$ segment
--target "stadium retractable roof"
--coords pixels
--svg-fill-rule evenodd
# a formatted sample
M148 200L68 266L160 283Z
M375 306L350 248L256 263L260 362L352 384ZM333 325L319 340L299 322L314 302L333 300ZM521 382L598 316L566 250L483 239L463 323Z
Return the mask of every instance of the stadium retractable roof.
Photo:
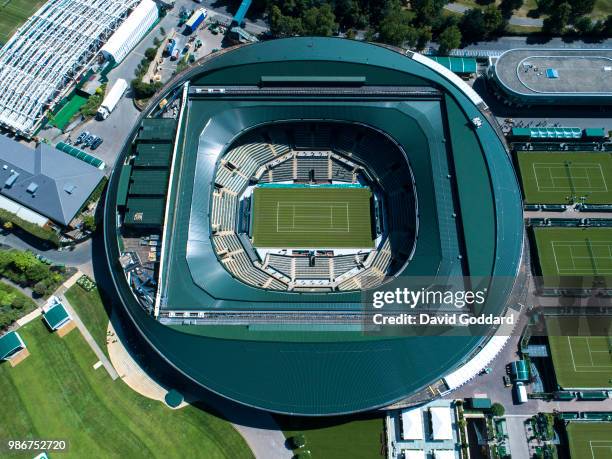
M240 403L272 411L308 415L326 415L362 411L386 405L412 395L461 366L476 349L486 343L487 336L459 336L383 337L367 336L344 323L321 324L316 315L339 312L342 319L360 312L361 292L302 293L273 291L249 286L230 275L212 249L213 237L208 211L215 190L214 175L231 145L256 128L282 129L291 122L311 122L314 126L357 125L383 133L398 145L396 156L411 166L420 213L420 223L429 222L417 237L413 258L396 276L470 274L488 279L488 299L479 312L504 313L521 260L523 236L521 196L508 153L479 96L457 76L440 65L418 54L403 54L387 47L347 40L327 38L294 38L241 46L209 56L162 91L134 128L134 139L142 126L160 122L149 119L161 100L183 94L164 216L162 262L158 295L160 307L153 315L137 301L119 265L121 228L116 225L124 215L116 202L125 160L134 150L128 141L110 179L105 214L105 246L118 297L134 324L158 355L188 378L211 390ZM239 327L225 321L226 313L236 314ZM280 313L292 319L280 323L269 318ZM124 221L136 217L129 208ZM329 81L330 75L347 81Z

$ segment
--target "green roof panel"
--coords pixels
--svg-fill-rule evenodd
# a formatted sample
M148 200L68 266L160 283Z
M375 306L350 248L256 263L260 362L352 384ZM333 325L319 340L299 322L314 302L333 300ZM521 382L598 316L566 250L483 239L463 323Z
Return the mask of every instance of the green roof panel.
M25 345L17 332L13 331L0 337L0 360L5 360L9 358L22 348L25 348Z

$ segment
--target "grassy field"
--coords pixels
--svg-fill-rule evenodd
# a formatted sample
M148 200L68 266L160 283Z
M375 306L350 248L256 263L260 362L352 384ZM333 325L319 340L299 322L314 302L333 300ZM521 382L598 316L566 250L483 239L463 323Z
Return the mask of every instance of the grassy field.
M76 284L66 291L65 295L68 300L92 335L94 339L103 350L107 353L106 336L109 320L109 316L100 296L98 288L88 292Z
M536 228L534 230L539 261L542 274L550 282L558 282L563 276L574 277L608 276L612 275L612 228Z
M371 191L366 188L295 187L260 187L255 189L253 211L253 238L255 247L302 248L373 248L370 208Z
M383 432L383 418L361 418L351 417L344 419L317 419L293 418L277 416L277 420L283 429L286 438L289 439L296 435L303 434L305 441L305 446L300 450L295 450L296 453L302 450L309 450L313 459L325 459L329 458L340 459L373 459L382 458L381 451L381 436Z
M575 153L539 152L519 152L517 155L526 203L551 204L559 204L582 201L594 204L612 204L612 153L579 152Z
M601 330L609 326L609 321L596 317L548 317L546 321L547 333L558 385L565 389L612 388L612 329Z
M567 426L567 431L570 449L571 458L590 459L602 459L612 457L612 423L596 423L570 422Z
M51 453L52 457L79 458L151 458L157 457L251 458L252 454L244 441L228 422L194 407L174 411L159 402L141 397L126 386L120 379L113 382L103 368L93 369L96 358L77 330L62 338L48 332L41 321L34 321L19 330L31 355L14 369L7 364L0 365L0 390L3 408L0 414L0 439L63 439L68 441L68 453ZM4 456L13 458L34 457L33 453Z
M6 43L16 30L20 26L36 11L47 1L45 0L2 0L0 3L0 45Z

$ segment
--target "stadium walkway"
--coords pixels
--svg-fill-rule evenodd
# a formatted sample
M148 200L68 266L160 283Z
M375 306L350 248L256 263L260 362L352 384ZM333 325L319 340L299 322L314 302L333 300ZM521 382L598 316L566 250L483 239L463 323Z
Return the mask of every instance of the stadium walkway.
M232 405L232 412L224 413L224 404L219 404L214 407L229 419L241 419L241 423L232 422L233 427L242 435L257 459L290 459L293 455L285 446L285 438L282 432L270 414L245 408L240 413L236 412L236 406ZM107 349L110 359L120 378L134 391L145 397L165 403L164 398L168 389L152 378L131 355L128 347L124 345L125 339L120 323L111 319L108 328L109 333ZM178 407L180 408L188 405L185 401ZM255 424L259 427L250 427Z

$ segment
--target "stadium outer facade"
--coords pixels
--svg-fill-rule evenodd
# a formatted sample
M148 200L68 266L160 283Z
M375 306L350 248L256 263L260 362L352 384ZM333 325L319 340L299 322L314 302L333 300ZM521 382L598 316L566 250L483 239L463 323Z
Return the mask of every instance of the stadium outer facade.
M507 307L522 258L523 229L520 190L502 139L486 113L486 106L472 89L441 66L418 54L403 54L387 47L340 39L318 38L294 38L241 46L203 59L198 66L176 77L141 117L110 178L105 213L105 245L111 273L124 309L143 336L161 357L196 383L235 401L270 411L303 415L329 415L356 412L385 406L416 393L459 367L487 341L487 336L372 337L350 327L330 327L290 323L292 319L270 324L258 322L259 313L265 318L278 311L289 314L360 313L361 292L302 293L273 291L245 285L224 269L212 250L210 221L206 219L214 183L210 174L233 142L254 127L292 121L341 122L372 128L392 138L409 164L414 178L405 177L413 185L419 211L410 258L388 284L412 276L470 275L487 279L488 298L478 313L503 314ZM132 290L119 261L120 213L117 208L122 171L144 119L156 112L159 101L182 96L164 223L160 284L155 309L145 310ZM254 324L228 321L215 324L200 319L210 313L250 315Z

